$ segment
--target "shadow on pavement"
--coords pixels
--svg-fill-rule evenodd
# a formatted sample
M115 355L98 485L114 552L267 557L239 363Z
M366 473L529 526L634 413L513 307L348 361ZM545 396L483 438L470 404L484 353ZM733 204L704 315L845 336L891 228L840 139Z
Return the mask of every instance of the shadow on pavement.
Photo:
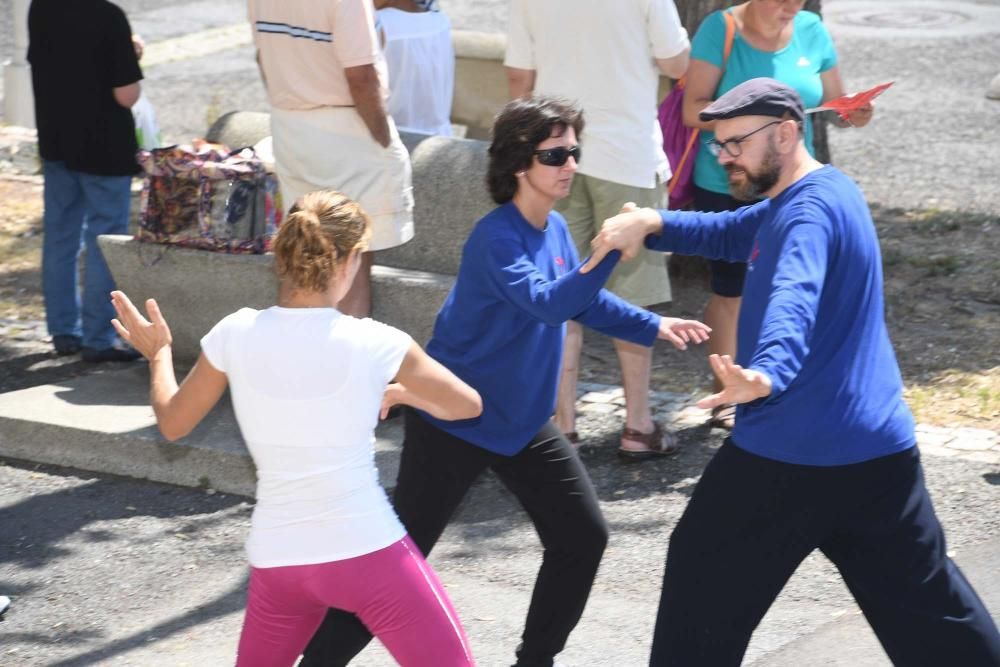
M46 473L86 480L81 484L51 493L35 495L0 509L0 523L5 537L0 545L0 563L15 563L28 568L40 568L51 562L71 555L71 550L59 544L72 534L89 541L109 541L118 537L104 530L88 530L89 524L141 516L160 518L208 515L244 502L245 498L229 495L198 495L197 504L190 499L197 491L141 480L133 480L65 469L44 467ZM33 470L42 468L31 464L7 461L7 465Z
M93 372L94 366L83 362L78 355L69 357L58 357L52 352L34 352L25 354L7 342L0 340L0 393L19 390L40 385L61 382Z
M108 659L137 647L146 645L154 639L161 640L213 619L243 609L246 599L247 578L245 576L238 584L213 601L199 606L187 612L123 639L117 640L107 645L70 658L51 663L50 667L82 667L97 664L102 660Z

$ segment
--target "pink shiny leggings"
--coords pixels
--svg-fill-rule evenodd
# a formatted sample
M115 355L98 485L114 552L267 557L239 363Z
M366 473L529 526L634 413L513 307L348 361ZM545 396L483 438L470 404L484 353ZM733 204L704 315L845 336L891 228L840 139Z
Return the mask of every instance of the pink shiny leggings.
M285 667L292 666L322 621L329 606L353 612L385 646L399 664L405 667L466 667L474 664L464 630L436 574L408 536L398 542L376 552L349 559L309 565L251 569L247 607L237 657L237 667Z

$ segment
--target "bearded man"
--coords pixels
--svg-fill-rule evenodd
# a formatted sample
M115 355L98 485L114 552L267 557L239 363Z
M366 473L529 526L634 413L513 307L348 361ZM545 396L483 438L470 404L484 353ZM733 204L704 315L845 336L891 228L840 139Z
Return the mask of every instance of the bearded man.
M911 413L903 399L902 379L884 321L883 282L879 245L868 207L857 185L835 167L822 165L810 156L802 140L803 105L796 91L773 79L758 78L737 86L700 112L701 121L717 121L711 147L727 172L734 197L766 199L735 211L699 213L634 208L608 220L594 241L590 267L616 248L628 259L642 247L728 260L750 257L738 325L737 360L715 354L709 359L724 389L698 402L701 408L737 404L735 428L709 463L671 537L650 665L739 665L754 629L795 569L814 549L820 549L837 567L894 665L1000 665L1000 633L972 587L947 555L944 536L925 486Z

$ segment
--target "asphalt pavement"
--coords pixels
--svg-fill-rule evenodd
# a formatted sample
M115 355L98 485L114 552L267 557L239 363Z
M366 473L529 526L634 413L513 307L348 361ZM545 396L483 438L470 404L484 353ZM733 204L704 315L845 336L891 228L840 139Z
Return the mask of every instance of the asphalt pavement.
M14 600L0 631L0 666L61 665L203 666L232 664L241 621L247 572L242 542L248 529L251 501L244 498L90 473L11 462L0 466L0 591ZM623 467L613 454L614 429L610 424L582 451L612 531L611 541L584 617L560 659L567 665L640 666L647 661L667 539L705 463L719 443L722 434L695 427L681 432L686 450L675 460ZM494 477L485 477L475 486L431 557L461 615L480 666L509 665L518 639L540 555L538 539L523 513ZM803 563L757 630L745 664L774 667L810 664L869 667L889 664L831 564L816 553ZM1000 553L1000 467L954 457L926 457L928 485L949 538L950 550L996 615L1000 615L1000 582L995 575ZM388 667L392 662L377 645L353 663L363 667Z

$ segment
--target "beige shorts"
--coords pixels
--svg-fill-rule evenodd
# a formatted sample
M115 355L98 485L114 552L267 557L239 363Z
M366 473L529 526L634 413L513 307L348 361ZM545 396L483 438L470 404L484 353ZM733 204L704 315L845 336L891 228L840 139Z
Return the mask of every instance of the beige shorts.
M271 118L275 164L281 187L284 205L289 209L301 195L320 189L334 189L342 192L360 204L372 221L372 234L369 249L374 251L399 246L414 236L411 166L408 153L390 119L392 141L388 147L383 147L372 138L366 125L353 107L325 107L319 109L300 111L272 109Z
M664 208L666 203L666 189L658 182L656 187L649 189L620 184L577 173L574 178L569 196L557 203L556 209L564 216L581 260L590 255L590 242L598 233L605 220L617 214L624 203L632 201L641 207ZM643 249L634 260L619 262L606 285L609 290L634 305L643 307L670 301L671 293L667 267L667 259L663 253Z

